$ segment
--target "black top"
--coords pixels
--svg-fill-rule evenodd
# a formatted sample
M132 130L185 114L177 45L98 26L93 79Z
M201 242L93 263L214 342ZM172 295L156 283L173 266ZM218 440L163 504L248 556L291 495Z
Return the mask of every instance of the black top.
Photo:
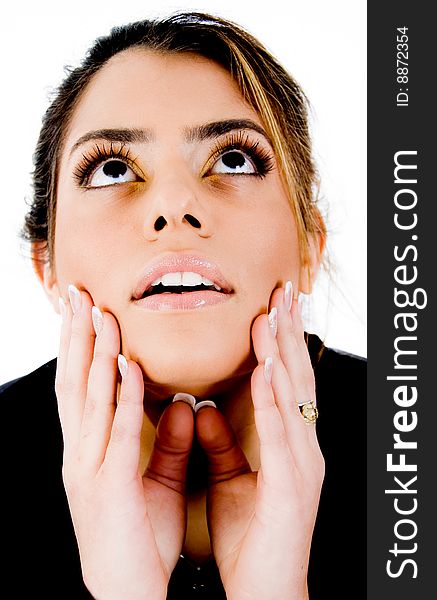
M7 482L2 488L8 504L3 513L4 524L2 535L7 564L2 580L2 589L9 590L9 596L17 599L38 598L64 600L79 600L92 598L83 583L77 546L62 480L62 437L54 388L56 365L55 358L28 375L0 386L0 400L3 414L4 464ZM312 545L309 572L310 600L351 599L364 600L366 591L365 463L366 383L366 360L324 347L318 337L310 334L308 345L315 372L319 418L317 422L318 439L326 462L326 471ZM226 599L217 568L213 561L200 569L181 556L170 581L167 600Z

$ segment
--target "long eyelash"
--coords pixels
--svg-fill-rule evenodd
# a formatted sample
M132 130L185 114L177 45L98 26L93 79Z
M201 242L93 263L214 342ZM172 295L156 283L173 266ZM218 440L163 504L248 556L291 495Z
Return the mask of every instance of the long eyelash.
M213 150L210 160L211 165L224 153L231 150L239 150L247 154L254 164L258 172L250 174L263 178L274 168L274 157L269 151L264 148L260 147L260 142L251 140L246 132L242 131L236 133L232 133L223 139L219 141Z
M109 147L102 145L96 144L88 151L82 154L81 162L76 166L73 172L73 176L81 187L88 185L90 177L99 165L109 159L119 159L131 166L134 162L130 157L130 149L126 147L126 145L122 143L116 146L111 142Z

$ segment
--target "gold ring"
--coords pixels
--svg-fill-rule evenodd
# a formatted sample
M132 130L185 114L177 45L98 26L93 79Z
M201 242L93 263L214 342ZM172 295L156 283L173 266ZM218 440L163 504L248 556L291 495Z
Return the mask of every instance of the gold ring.
M314 401L310 400L308 402L302 403L298 405L300 412L305 422L310 424L315 423L318 417L318 410Z

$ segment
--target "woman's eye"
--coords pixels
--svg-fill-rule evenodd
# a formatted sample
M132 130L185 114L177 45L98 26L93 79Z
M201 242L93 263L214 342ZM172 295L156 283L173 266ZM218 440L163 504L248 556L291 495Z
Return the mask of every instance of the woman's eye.
M239 150L229 150L222 154L214 164L211 170L211 173L216 174L254 174L258 172L254 164L246 154Z
M123 161L116 159L110 159L105 162L96 169L90 177L88 183L88 187L98 187L107 186L119 183L132 182L141 180L131 168Z

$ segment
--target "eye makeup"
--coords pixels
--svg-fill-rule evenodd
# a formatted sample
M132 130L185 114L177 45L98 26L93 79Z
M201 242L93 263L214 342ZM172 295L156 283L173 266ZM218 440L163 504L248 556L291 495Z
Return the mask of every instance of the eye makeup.
M242 176L240 175L253 176L264 178L274 167L274 159L273 154L261 146L259 140L251 140L247 132L242 130L228 134L217 142L207 163L205 177L218 159L228 152L235 151L239 151L245 154L252 162L256 170L254 173L227 173L221 175Z
M75 168L73 172L73 177L80 188L95 187L89 185L92 176L96 169L103 163L111 159L120 161L126 164L137 173L138 169L135 166L135 159L132 159L130 149L123 143L114 145L111 141L110 146L96 143L91 149L83 153L80 161Z
M226 177L244 176L263 178L274 168L275 159L272 152L261 146L260 141L251 138L247 131L240 130L220 137L213 148L209 151L210 155L202 171L202 179L212 175L211 170L220 158L229 152L238 151L245 155L253 163L254 173L231 172L214 174L215 177L219 176ZM101 143L96 143L88 150L83 152L80 160L73 171L73 177L79 188L90 189L97 189L101 187L110 187L110 185L101 186L90 186L91 178L99 166L110 160L120 161L129 166L136 173L139 182L145 179L137 172L141 171L136 164L137 156L134 160L131 156L131 151L127 144L122 142ZM121 185L115 182L111 185Z

